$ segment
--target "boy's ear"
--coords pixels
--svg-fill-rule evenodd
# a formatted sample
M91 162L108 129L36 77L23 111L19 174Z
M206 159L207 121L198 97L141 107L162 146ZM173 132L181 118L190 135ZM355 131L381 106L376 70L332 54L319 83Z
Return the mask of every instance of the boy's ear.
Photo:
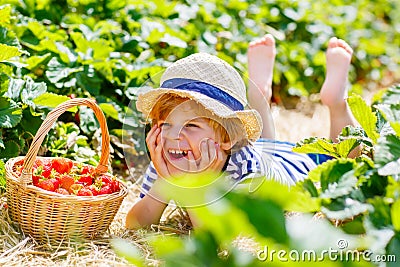
M235 144L237 142L228 141L226 142L222 142L221 141L220 146L222 150L227 151L231 149L232 149L232 148Z

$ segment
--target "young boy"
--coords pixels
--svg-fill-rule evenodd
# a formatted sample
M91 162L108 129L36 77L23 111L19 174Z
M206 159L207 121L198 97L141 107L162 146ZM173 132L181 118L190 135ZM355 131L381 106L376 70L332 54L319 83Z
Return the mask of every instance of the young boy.
M159 185L170 178L184 175L188 180L194 174L209 171L220 173L223 178L235 185L249 178L264 177L277 180L285 184L291 185L305 178L310 170L318 164L308 154L298 154L291 151L293 144L271 140L274 136L274 127L269 108L271 94L272 74L275 55L275 42L271 34L249 44L248 54L249 74L250 78L248 96L251 105L248 109L245 84L239 74L228 64L217 57L202 53L195 54L177 61L167 68L161 79L161 86L139 95L136 108L151 119L153 125L146 138L151 160L143 182L141 198L129 211L126 220L126 228L135 229L158 223L169 201L161 196L158 191ZM321 91L321 101L329 107L331 120L331 138L335 139L345 125L354 125L354 121L345 101L346 93L345 88L352 50L344 41L334 38L329 41L327 55L327 75Z

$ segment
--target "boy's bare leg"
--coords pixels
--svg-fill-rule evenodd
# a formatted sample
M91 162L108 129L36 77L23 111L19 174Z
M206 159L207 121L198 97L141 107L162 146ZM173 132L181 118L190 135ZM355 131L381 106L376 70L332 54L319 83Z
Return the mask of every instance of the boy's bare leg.
M273 139L275 138L275 128L270 108L270 103L272 95L272 84L273 70L276 53L275 40L271 34L267 34L261 38L254 41L249 44L247 55L248 59L249 84L248 93L248 98L250 107L257 110L261 116L263 124L263 129L261 135L262 138Z
M326 77L320 92L321 102L329 108L330 118L330 138L334 141L336 141L338 136L344 127L350 125L356 125L356 122L346 101L347 95L347 87L346 89L349 68L353 51L351 47L344 41L333 36L329 41L328 48L326 54Z

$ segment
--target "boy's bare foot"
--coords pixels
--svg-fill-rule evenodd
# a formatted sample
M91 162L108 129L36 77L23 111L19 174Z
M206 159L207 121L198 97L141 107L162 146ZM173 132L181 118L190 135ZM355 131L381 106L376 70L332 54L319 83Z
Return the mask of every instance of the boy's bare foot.
M260 113L263 124L263 129L261 135L262 138L273 139L275 138L275 128L270 108L270 103L272 95L272 84L273 70L276 53L275 40L271 34L267 34L259 39L250 43L249 45L247 54L248 58L248 70L249 74L248 93L248 97L250 108L256 109Z
M345 98L347 98L347 87L346 89L349 68L353 51L351 47L343 40L333 37L329 40L328 48L326 54L326 77L323 85L320 92L321 102L329 107L333 107L345 103Z
M259 102L260 98L260 92L269 103L272 96L272 92L271 85L272 87L273 68L276 54L275 41L271 34L267 34L261 38L254 41L249 44L247 55L248 59L249 85L249 99L250 103L255 101Z

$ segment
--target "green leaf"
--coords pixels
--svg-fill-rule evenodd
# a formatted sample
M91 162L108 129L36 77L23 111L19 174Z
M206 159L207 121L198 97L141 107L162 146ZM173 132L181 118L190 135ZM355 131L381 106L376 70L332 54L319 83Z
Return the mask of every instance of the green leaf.
M351 126L347 126L343 128L341 134L340 132L339 139L340 141L348 139L355 139L367 146L370 147L374 146L373 145L371 139L367 137L365 132L361 127L357 126L358 127Z
M400 135L400 104L396 103L398 104L377 104L376 107L380 112L385 119L385 120L389 122L392 128L399 137Z
M105 114L111 117L116 120L119 120L119 113L115 107L114 105L107 103L102 103L98 105L100 106L100 107Z
M111 246L118 256L125 258L127 261L133 264L138 267L145 266L145 261L143 255L141 255L140 250L133 244L124 239L118 239L116 238L111 240Z
M369 199L368 201L373 207L373 212L372 210L369 214L368 219L376 229L385 229L390 228L392 227L391 216L391 212L389 202L388 204L386 200L387 199L375 197L377 198Z
M323 138L319 138L311 137L311 138L303 140L300 142L295 145L297 146L292 149L294 152L301 153L311 153L324 154L332 156L337 158L340 157L335 151L333 142L331 141Z
M47 92L43 94L42 94L34 99L33 102L36 106L41 107L54 108L60 104L70 99L69 97L63 95L59 95L52 93ZM73 107L68 110L69 111L76 113L78 109L77 107Z
M0 11L0 26L8 26L6 25L10 24L11 12L11 6L9 5L4 5L6 6L1 6Z
M71 68L67 67L65 64L60 62L57 58L54 57L49 61L48 66L48 70L46 71L46 75L49 80L53 83L57 83L75 73L79 72L83 70L83 67Z
M91 134L97 130L98 128L99 130L99 124L95 116L93 111L89 108L85 106L81 106L80 108L79 106L80 124L80 126L83 132L87 134Z
M342 177L346 173L353 170L356 165L355 159L338 159L336 160L332 160L325 162L309 172L308 178L314 182L321 182L321 190L327 190L330 184L337 183Z
M288 236L286 230L284 213L282 207L277 204L276 202L259 198L250 198L243 194L237 194L232 192L226 196L235 206L244 211L247 215L251 224L255 226L259 233L265 237L269 237L282 244L287 244L288 240ZM268 220L265 220L265 214L268 214Z
M390 87L385 90L385 89L378 91L374 96L374 102L377 103L392 105L398 105L400 102L400 84L397 84Z
M22 117L22 109L15 102L11 100L7 100L6 98L2 97L0 97L0 127L3 128L12 128L14 127L21 121Z
M41 64L45 62L51 55L50 53L46 53L48 54L40 55L35 55L31 56L27 59L25 63L27 64L25 67L26 69L31 70L35 69L37 67Z
M90 45L88 41L86 40L81 32L71 32L70 35L76 46L77 47L76 52L81 52L85 55L87 51L90 47Z
M361 187L360 187L363 193L366 198L373 198L377 196L385 196L386 191L388 184L388 177L384 176L380 176L376 171L372 172L368 171L365 176L360 176L360 180L364 179L366 180L362 182Z
M167 33L159 40L162 42L164 42L170 45L170 46L174 46L182 48L187 48L187 43L181 39L177 37L171 35Z
M358 181L354 174L356 170L352 170L345 173L341 176L337 182L329 183L328 188L323 191L320 196L322 198L336 198L347 195L354 190L355 187Z
M393 226L396 231L400 232L400 199L398 199L392 204L391 209L391 217Z
M352 220L343 224L341 227L346 233L354 235L358 235L365 234L366 230L363 223L363 218L362 216L358 216Z
M95 96L100 94L102 80L97 74L93 67L94 66L85 66L83 71L79 72L76 74L77 84L90 93L90 94Z
M15 101L19 101L20 99L20 95L25 83L25 80L19 79L10 78L8 86L8 90L5 95L5 96L10 98Z
M20 123L21 127L32 137L36 134L37 131L40 127L43 122L43 118L40 116L35 116L35 113L30 109L24 109L23 112L23 118Z
M357 200L347 197L345 198L336 199L328 205L321 207L321 212L323 212L328 218L338 220L344 220L351 219L356 216L362 214L366 213L372 210L372 206L369 204L363 203Z
M306 179L297 183L299 184L297 185L301 185L304 190L308 192L309 192L312 197L318 197L319 195L317 188L316 188L314 183L309 179Z
M15 46L13 47L21 48L20 44L17 37L15 33L6 28L2 27L0 27L0 43L3 44L10 46Z
M381 137L378 141L378 143L375 148L375 154L374 161L377 167L379 175L395 175L400 174L400 137L392 134L393 135L388 135Z
M353 138L349 139L346 139L335 144L334 147L336 151L340 156L341 157L348 157L349 153L354 149L360 144L358 140Z
M313 137L301 141L297 143L295 147L291 150L298 153L311 153L324 154L329 155L336 158L347 157L352 150L359 145L360 141L356 138L351 138L343 139L337 143L332 143L332 141L324 138L317 138Z
M4 149L0 149L0 152L1 158L6 159L19 156L21 152L20 149L19 143L13 140L9 140L5 142L4 143Z
M20 56L21 54L21 53L17 47L5 45L5 44L0 43L0 61L2 61L7 60L16 56Z
M354 249L362 246L364 242L362 238L344 233L341 229L333 226L330 222L325 219L315 219L309 214L301 214L287 220L287 228L291 238L291 247L299 251L311 250L318 252L326 251L326 248L338 248L338 240L347 240L348 245L347 249ZM312 266L307 262L306 266ZM282 266L286 266L284 263Z
M387 263L386 267L398 267L398 265L400 257L400 234L398 233L396 233L392 238L388 244L386 250L386 259L387 259L386 263Z
M184 248L184 244L185 238L183 238L175 236L165 236L162 238L153 238L149 240L150 243L154 249L157 256L162 257L167 256L165 255L171 254L177 251L185 249ZM168 242L168 246L162 245Z
M390 122L391 127L392 127L395 132L397 136L400 136L400 122Z
M0 149L4 149L5 148L4 143L3 137L3 133L4 132L0 131Z
M33 100L47 91L47 87L45 83L44 82L38 83L35 82L28 76L23 89L22 88L21 97L22 102L30 106L35 107Z
M4 192L4 191L6 188L6 184L5 169L5 165L3 161L1 159L0 161L0 192ZM1 152L1 147L0 150Z
M353 95L347 99L349 105L352 113L361 126L365 131L368 137L376 144L379 135L376 130L377 116L372 111L370 106L368 106L361 96L357 95Z

